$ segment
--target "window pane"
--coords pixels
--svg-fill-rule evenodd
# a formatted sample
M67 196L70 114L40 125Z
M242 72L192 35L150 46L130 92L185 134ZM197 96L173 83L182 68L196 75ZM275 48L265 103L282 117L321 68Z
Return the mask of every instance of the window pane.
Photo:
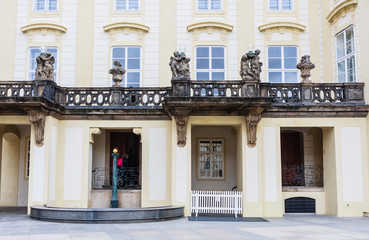
M293 57L297 58L297 47L284 47L284 57Z
M126 0L115 0L117 1L116 4L116 9L119 10L126 10Z
M136 47L133 48L129 47L128 50L128 58L140 58L140 48Z
M292 0L282 0L282 10L292 10Z
M40 11L45 10L45 0L36 0L36 4L35 9L38 10L42 10Z
M52 11L56 11L57 9L57 0L49 0L49 10Z
M224 59L212 59L212 69L224 69Z
M278 10L279 8L278 4L278 0L269 0L269 10Z
M113 48L113 58L125 58L125 48Z
M338 74L338 82L342 83L345 82L345 73L341 74Z
M197 69L209 69L209 60L207 59L197 59L196 66Z
M336 39L338 40L336 40L337 48L337 59L339 59L345 56L344 43L344 34L339 34Z
M281 59L268 59L268 65L269 69L281 69L282 67Z
M338 62L338 74L345 73L346 70L345 65L345 61L340 61L342 62Z
M271 57L279 57L280 59L281 55L281 47L269 47L268 50L268 56Z
M127 75L127 87L139 87L140 83L140 73L138 72L128 72Z
M274 83L281 83L282 81L282 73L280 72L269 72L269 82Z
M138 0L130 0L129 3L129 10L136 10L137 12L138 8Z
M199 57L209 57L209 47L197 47L196 52L196 56Z
M222 47L212 47L212 57L222 57L223 59L224 55L224 48Z
M346 53L347 55L355 51L354 46L354 36L353 27L350 28L345 31L346 37Z
M356 81L355 70L355 59L353 55L352 57L348 58L347 61L348 78L348 82L352 82Z
M285 83L297 83L298 81L298 73L296 72L285 72Z
M212 75L212 80L218 81L225 80L225 73L223 72L213 72Z
M352 55L352 57L349 57L347 60L347 68L348 70L356 68L355 67L355 59Z
M221 0L211 0L211 9L214 10L220 10L221 8Z
M355 82L356 81L355 70L356 69L351 69L353 70L349 70L348 73L348 82Z
M295 69L297 64L297 58L285 58L284 67L286 69Z
M140 69L140 59L128 59L127 68L128 69Z
M196 79L199 80L209 80L209 73L207 72L197 72L196 75Z
M198 0L198 10L207 10L208 8L208 0Z

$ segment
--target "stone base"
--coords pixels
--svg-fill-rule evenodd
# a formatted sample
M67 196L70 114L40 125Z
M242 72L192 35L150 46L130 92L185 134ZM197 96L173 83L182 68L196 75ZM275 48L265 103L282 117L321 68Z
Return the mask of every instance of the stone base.
M121 208L140 208L141 206L141 190L122 190L118 189L117 194L118 200L119 198L119 203L118 207ZM90 208L110 208L110 200L112 196L112 190L110 189L93 189L95 190L91 190L91 196L90 194L91 203Z
M93 223L119 223L138 222L161 221L180 218L184 216L184 208L172 206L165 207L145 208L136 208L130 209L114 208L94 209L90 208L86 209L64 208L56 208L41 206L32 206L30 217L34 219L57 222Z

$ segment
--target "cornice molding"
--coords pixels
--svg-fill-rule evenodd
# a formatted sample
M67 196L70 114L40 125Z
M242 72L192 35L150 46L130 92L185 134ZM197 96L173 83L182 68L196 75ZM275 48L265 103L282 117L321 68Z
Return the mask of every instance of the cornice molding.
M338 16L345 8L353 6L354 7L358 4L358 0L346 0L342 2L341 3L334 7L327 17L328 22L332 23L335 18L335 16Z
M277 28L289 28L296 29L296 30L304 32L306 30L306 26L298 23L290 22L284 22L280 21L282 22L275 22L264 24L258 27L258 29L262 32L270 29Z
M22 27L21 28L21 29L23 33L27 33L29 31L40 29L49 29L58 31L62 33L64 33L68 30L67 29L66 27L56 23L36 22L38 23L33 23L26 25Z
M130 28L139 30L145 32L149 32L149 27L143 24L134 22L116 22L104 26L103 28L105 32L108 32L112 30L119 29L123 29L127 28L130 29Z
M233 30L233 26L232 25L221 22L211 21L206 21L204 22L200 22L192 24L187 26L187 30L190 32L196 30L196 29L205 28L218 28L223 29L230 32Z

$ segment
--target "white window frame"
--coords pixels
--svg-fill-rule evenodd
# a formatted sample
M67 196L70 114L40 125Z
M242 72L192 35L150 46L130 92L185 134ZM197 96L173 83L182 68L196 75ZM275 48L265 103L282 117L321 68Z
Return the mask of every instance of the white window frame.
M269 11L275 12L280 11L293 11L294 9L294 0L291 0L291 5L290 9L283 9L283 0L274 0L278 2L278 7L277 11L276 9L271 9L271 6L270 1L274 1L272 0L268 0L268 7Z
M126 0L125 8L123 9L118 9L118 1L120 0L114 0L115 7L114 5L115 12L116 11L125 11L138 12L140 9L140 0ZM136 1L137 3L137 7L138 5L137 9L129 9L129 4L131 1Z
M198 139L197 144L198 155L197 158L197 176L198 180L225 180L225 140L220 138L221 139L215 138L217 139L209 139L206 138L202 139ZM210 143L209 150L211 151L201 151L200 146L200 142L204 142L202 141L207 141ZM206 162L205 164L205 168L202 168L201 165L202 162L200 157L205 155L209 153L210 159L208 159L208 168ZM222 142L222 151L212 151L214 142ZM220 168L216 167L216 161L214 161L214 155L220 155L222 159L221 160L221 164L222 166ZM202 176L203 171L203 175L207 175L209 176Z
M354 76L354 80L351 82L357 82L357 69L356 46L356 34L355 30L354 25L350 25L350 26L346 28L337 34L336 33L335 40L336 62L336 66L337 82L339 82L339 73L338 64L343 61L345 66L345 81L343 82L349 82L349 72L347 68L347 60L352 57L353 57L355 66L354 67L353 72ZM346 46L347 41L346 36L346 32L350 29L352 29L353 34L353 38L352 42L353 46L353 51L349 54L347 54L347 44ZM338 36L343 34L344 38L344 56L338 59L338 45L337 40Z
M56 0L56 9L54 10L50 10L50 0L44 0L44 4L43 9L37 9L38 1L40 0L34 0L34 6L33 10L36 12L54 12L58 11L58 6L59 2L58 1L60 0Z
M209 3L207 4L208 8L206 9L200 9L199 6L200 6L199 1L201 0L197 0L197 11L222 11L223 9L223 0L220 0L220 9L211 9L211 2L214 0L205 0Z
M122 64L122 69L123 67L126 71L124 75L123 74L123 79L121 83L122 87L127 87L128 83L127 79L128 73L131 73L136 72L140 73L139 84L138 88L139 87L141 87L142 79L142 47L140 46L132 46L127 45L123 46L113 46L111 49L111 67L113 67L113 62L117 60L113 58L113 53L114 49L120 48L124 48L125 54L124 64ZM128 60L128 48L139 48L140 50L140 69L129 69L127 68Z
M32 65L37 66L36 58L32 58L31 50L34 49L36 49L40 51L41 54L41 48L43 47L37 46L33 46L28 48L28 64L27 79L31 81L35 80L34 79L34 77L32 77L35 73L36 68L32 69ZM57 47L53 46L45 46L47 52L49 48L50 49L56 49L56 55L57 56L53 55L55 59L55 63L53 64L54 70L54 82L57 82L58 76L58 67L59 61L58 57L59 55L59 51ZM33 62L34 64L31 63Z
M227 67L226 62L226 47L222 45L208 45L204 46L196 46L195 49L195 79L198 80L197 77L197 73L202 72L208 72L209 74L209 78L208 80L212 81L212 73L217 72L224 72L224 80L226 80L227 73L226 70ZM222 47L224 50L224 68L222 69L212 69L212 63L211 65L212 56L211 47ZM197 63L198 59L197 54L197 48L199 48L200 47L208 47L209 49L209 69L197 69ZM220 80L213 80L216 81L222 81Z
M284 68L285 57L284 56L284 47L295 47L296 49L296 65L298 62L299 56L298 48L297 46L289 45L272 45L267 47L267 72L268 82L270 82L269 75L270 72L281 72L282 74L282 82L280 83L285 83L285 74L283 73L290 72L296 72L297 74L296 82L294 83L298 83L299 81L299 76L298 69L296 68L292 69L288 69ZM272 69L269 68L269 48L271 47L281 47L281 68L279 69L274 68Z

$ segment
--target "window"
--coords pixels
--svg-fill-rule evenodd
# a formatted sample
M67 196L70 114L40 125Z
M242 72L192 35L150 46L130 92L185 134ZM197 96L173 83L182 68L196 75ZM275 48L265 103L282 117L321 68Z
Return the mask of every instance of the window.
M118 11L138 11L139 9L139 0L116 0L116 8L114 8Z
M338 82L356 82L356 72L355 49L355 45L354 30L353 25L340 33L336 37L336 50L337 66Z
M293 0L269 0L269 10L272 11L286 11L293 10Z
M198 0L198 10L222 10L222 0Z
M30 162L30 145L31 147L30 141L30 137L26 137L25 140L26 144L25 145L25 167L24 171L25 175L24 176L25 179L29 179Z
M209 140L199 140L198 145L198 179L224 179L224 141L219 139L215 140Z
M34 5L34 11L57 11L57 0L35 0Z
M221 46L202 46L196 48L196 67L195 71L197 80L225 80L225 48Z
M35 72L37 65L36 58L40 55L41 51L41 47L31 47L29 50L29 62L28 67L29 65L28 74L28 80L34 80L35 78ZM58 51L56 47L46 47L46 51L51 53L54 57L55 59L55 63L53 64L54 70L54 81L57 82L57 76L58 56Z
M297 61L297 47L293 46L272 46L268 48L268 74L269 82L274 83L294 83L298 82L298 70L296 69Z
M117 61L121 63L123 68L127 71L126 72L123 76L122 86L125 87L138 87L140 86L141 78L141 48L139 47L113 47L112 52L112 67L114 61Z

